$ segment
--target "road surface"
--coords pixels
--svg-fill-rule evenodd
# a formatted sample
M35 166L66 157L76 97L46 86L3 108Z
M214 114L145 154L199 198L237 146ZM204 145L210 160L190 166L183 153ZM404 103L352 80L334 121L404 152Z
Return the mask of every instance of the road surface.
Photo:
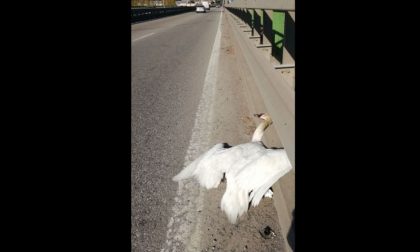
M177 184L171 180L183 167L214 144L221 142L226 142L233 145L249 141L257 121L249 116L262 111L250 111L248 99L250 95L246 85L256 85L233 38L225 15L221 15L220 9L213 8L210 12L203 14L193 12L132 25L132 251L276 251L282 251L283 243L279 235L266 239L258 232L269 225L276 234L280 233L276 212L270 199L264 199L257 208L251 208L237 225L230 224L218 206L226 186L223 182L218 188L207 191L199 187L193 179Z
M170 179L183 167L186 153L189 143L196 113L216 33L221 12L212 11L204 14L198 14L193 12L141 23L132 26L132 245L133 251L159 251L165 242L168 222L174 197L179 186Z

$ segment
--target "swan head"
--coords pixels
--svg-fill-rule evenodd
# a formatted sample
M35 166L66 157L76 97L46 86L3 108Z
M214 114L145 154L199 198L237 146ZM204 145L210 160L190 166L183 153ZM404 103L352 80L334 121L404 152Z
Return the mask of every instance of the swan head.
M273 123L273 122L270 116L266 113L260 113L258 114L254 114L254 116L259 118L267 122L269 126L270 125Z

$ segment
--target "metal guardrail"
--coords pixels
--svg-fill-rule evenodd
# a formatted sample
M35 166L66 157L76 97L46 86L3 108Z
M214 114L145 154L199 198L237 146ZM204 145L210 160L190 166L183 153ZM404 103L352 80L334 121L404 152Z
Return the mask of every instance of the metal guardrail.
M282 68L282 63L287 63L287 65L294 65L295 52L294 39L295 30L294 11L295 5L294 0L235 0L233 3L225 4L225 7L231 12L242 20L245 24L249 26L251 34L251 38L258 38L260 47L267 46L267 43L272 48L271 52L273 57L280 63L280 66L276 66L276 70Z
M131 23L153 19L162 17L167 16L179 14L187 12L194 11L196 7L184 7L162 8L140 8L132 7L131 12Z
M293 0L236 0L231 3L227 4L225 4L225 7L239 8L256 9L274 10L293 11L295 10L295 1Z

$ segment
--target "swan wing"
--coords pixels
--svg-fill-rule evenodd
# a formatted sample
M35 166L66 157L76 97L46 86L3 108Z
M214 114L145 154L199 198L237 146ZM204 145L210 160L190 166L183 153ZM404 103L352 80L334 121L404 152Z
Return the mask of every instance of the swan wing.
M235 179L240 188L250 193L249 201L252 201L252 206L257 206L264 195L271 186L279 179L292 169L291 164L284 150L271 150L267 149L265 153L242 169L240 173L238 173Z
M259 143L250 143L237 146L229 152L228 158L230 158L232 163L228 170L226 172L226 177L227 183L226 190L222 198L221 203L221 210L226 214L229 221L233 224L237 222L238 218L247 212L249 204L249 195L248 191L245 186L240 187L235 177L244 169L250 164L254 162L261 157L264 153L266 149Z
M220 150L224 149L224 145L221 143L214 146L209 150L201 155L188 165L179 173L175 176L173 177L173 181L178 181L190 178L191 177L196 173L196 170L200 167L202 159L208 159L208 157L219 150Z
M186 167L177 175L173 179L174 181L178 181L192 177L194 177L198 180L199 184L207 189L217 188L226 170L230 166L226 162L222 162L225 156L225 152L229 150L223 143L219 143L214 146L209 150L201 155Z
M227 176L227 185L226 190L221 200L221 210L226 214L228 219L230 223L235 224L240 216L246 212L247 212L248 206L249 205L248 194L245 190L243 190L238 186L237 182L228 175Z

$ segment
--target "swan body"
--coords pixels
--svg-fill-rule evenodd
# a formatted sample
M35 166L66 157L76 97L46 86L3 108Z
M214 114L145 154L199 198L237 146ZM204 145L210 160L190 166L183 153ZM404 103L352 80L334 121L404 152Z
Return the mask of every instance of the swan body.
M266 149L262 144L261 140L265 129L272 123L271 117L265 114L255 114L263 120L263 122L259 124L254 133L251 142L231 147L225 143L218 143L205 153L201 155L186 167L177 175L173 179L174 181L178 181L192 177L196 177L201 186L205 187L206 189L217 188L224 174L231 168L232 172L242 167L246 164L248 159L258 151ZM236 169L230 167L235 165ZM242 166L238 164L243 164Z
M271 195L272 193L269 189L275 182L292 169L290 162L284 149L278 149L274 150L270 149L266 149L258 152L249 162L239 169L229 170L226 174L227 185L225 194L223 196L221 202L221 208L226 214L231 223L236 223L238 218L248 210L249 204L250 202L252 206L256 207L265 194Z
M257 206L264 195L270 196L269 188L282 176L292 169L292 167L284 149L267 149L261 142L264 130L272 123L271 119L266 113L257 115L263 120L254 132L251 142L231 147L224 143L217 144L196 159L186 167L177 175L172 180L178 181L192 177L194 177L198 180L199 184L207 189L217 188L225 174L227 182L226 192L224 194L221 201L221 208L226 214L230 223L236 223L239 217L247 212L250 202L254 207Z

